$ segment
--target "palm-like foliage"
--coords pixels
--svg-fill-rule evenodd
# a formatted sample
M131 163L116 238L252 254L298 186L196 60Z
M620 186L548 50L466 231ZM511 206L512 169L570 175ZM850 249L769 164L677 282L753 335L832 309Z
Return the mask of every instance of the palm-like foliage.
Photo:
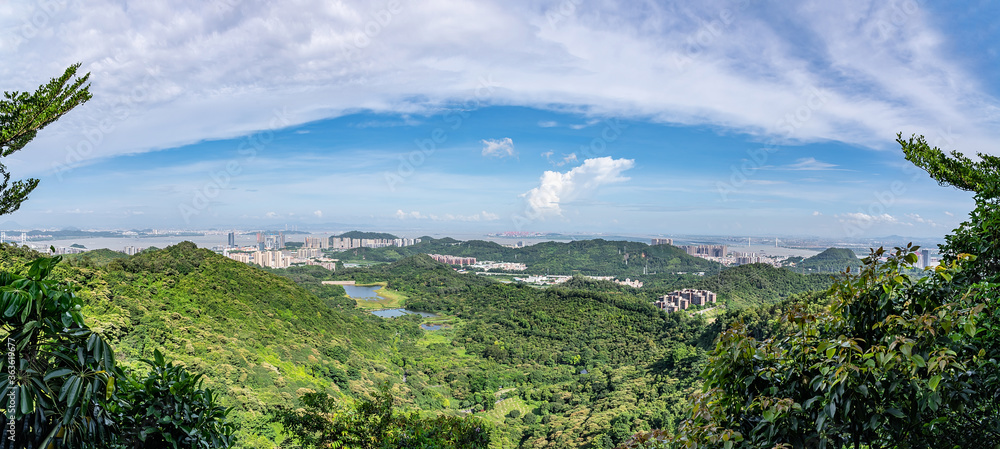
M92 332L84 323L80 310L82 306L71 285L46 279L60 258L43 258L36 260L29 265L26 276L0 272L0 327L5 335L7 354L0 362L0 369L9 376L0 376L0 395L7 399L4 441L13 442L15 447L47 447L49 443L58 442L64 445L76 445L84 440L97 444L108 438L113 423L105 406L113 391L115 379L122 376L116 367L113 351L100 335Z

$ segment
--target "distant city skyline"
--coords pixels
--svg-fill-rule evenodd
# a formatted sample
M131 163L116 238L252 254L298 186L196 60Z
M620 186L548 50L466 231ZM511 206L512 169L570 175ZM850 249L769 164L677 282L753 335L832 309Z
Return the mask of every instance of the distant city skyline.
M620 4L566 1L438 3L347 1L333 10L318 0L306 0L296 8L246 2L125 2L97 0L89 3L13 1L0 8L2 90L31 90L77 61L91 74L93 101L68 114L21 151L3 159L15 179L38 177L42 183L18 212L0 219L24 227L227 229L302 227L472 234L511 231L626 234L797 235L850 238L895 235L940 238L962 222L974 204L969 194L941 186L903 159L894 136L918 133L943 149L998 154L1000 126L1000 30L992 24L1000 5L983 0L957 7L945 1L858 2L847 5L816 1L788 4L724 1Z

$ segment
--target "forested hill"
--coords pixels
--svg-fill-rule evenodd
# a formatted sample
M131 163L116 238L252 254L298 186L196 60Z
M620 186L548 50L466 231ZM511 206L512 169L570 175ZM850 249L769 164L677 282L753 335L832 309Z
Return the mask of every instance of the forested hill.
M521 248L509 248L493 242L479 240L461 241L449 238L439 239L425 238L419 243L408 247L360 248L339 253L340 259L360 259L390 262L418 254L441 254L497 261L525 263L528 268L525 273L542 274L565 274L610 275L622 277L638 277L645 273L708 272L719 271L720 264L688 255L682 249L669 245L650 246L644 243L624 241L609 241L600 239L568 242L544 242Z
M714 276L708 276L692 283L692 287L710 290L719 294L720 300L729 300L732 307L739 308L754 307L771 304L795 294L825 290L834 282L834 276L827 274L802 274L764 264L749 264L726 269Z
M790 262L795 262L794 266L788 268L796 272L805 273L833 273L842 272L849 267L856 273L862 264L860 260L852 250L844 248L830 248L814 256L797 261L794 259L789 259Z
M89 325L108 339L120 360L129 366L140 367L139 359L151 359L153 350L158 348L171 360L178 361L193 372L206 374L206 385L222 394L226 405L236 406L235 417L241 426L239 437L244 447L274 447L260 431L268 427L265 416L277 405L294 406L302 391L324 391L332 394L363 395L385 380L396 382L402 377L397 343L416 339L421 333L416 323L404 321L389 322L355 310L338 307L344 298L319 299L292 281L184 242L161 250L147 251L133 257L113 259L100 266L83 259L63 261L51 277L73 281L82 287L78 293L85 303L84 313ZM39 254L0 244L0 269L18 271ZM404 384L394 390L412 402L411 389Z
M80 253L63 255L64 259L70 261L79 261L86 265L96 265L100 266L105 265L111 261L117 259L129 258L126 254L108 249L103 248Z
M280 406L300 407L304 393L325 392L343 403L370 397L381 383L389 381L396 405L433 415L471 416L496 426L490 433L502 447L615 447L636 431L674 427L683 416L686 397L697 388L705 351L720 328L707 326L706 315L682 313L667 314L652 306L648 289L632 289L605 282L575 282L545 289L493 281L487 276L459 272L422 254L369 268L331 270L310 266L265 270L229 259L187 243L94 264L93 257L63 261L52 276L79 284L88 324L106 336L123 362L135 367L157 347L170 358L207 377L207 385L222 394L226 405L234 405L241 447L272 448L283 438L266 413ZM674 276L688 285L713 288L744 303L772 303L794 291L806 290L817 277L754 265L702 276ZM357 308L341 287L320 282L335 279L382 283L409 308L438 313L443 328L430 332L421 329L419 315L384 320ZM534 257L586 250L610 252L622 243L599 241L536 245ZM0 269L18 271L38 254L2 245ZM660 260L675 254L673 249L632 243L623 252Z
M342 238L365 239L379 239L392 240L400 238L392 234L372 232L353 231L349 231L339 235L331 236L333 237Z

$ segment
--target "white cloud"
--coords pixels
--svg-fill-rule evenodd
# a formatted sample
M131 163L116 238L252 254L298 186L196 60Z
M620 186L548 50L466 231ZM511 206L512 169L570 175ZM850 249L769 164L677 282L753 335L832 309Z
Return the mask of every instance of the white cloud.
M323 214L324 213L320 210L317 210L313 212L313 216L314 215L317 217L322 218Z
M540 185L521 195L526 201L528 218L538 218L543 219L562 215L562 205L569 202L586 198L594 193L602 185L627 181L629 178L620 176L623 172L634 166L634 160L628 159L614 159L610 157L586 159L583 164L563 173L552 171L545 171L540 179Z
M927 224L932 227L936 227L939 225L933 221L929 219L924 218L917 214L906 214L906 217L918 223Z
M362 109L420 114L450 102L468 100L478 88L489 93L477 101L551 108L567 105L590 114L635 117L685 125L711 125L766 137L806 141L834 140L877 147L892 147L894 131L947 135L955 149L990 151L1000 134L996 100L981 86L988 81L948 51L954 45L931 10L920 5L902 14L893 2L859 0L846 4L816 0L785 8L735 8L725 0L644 5L640 17L633 6L611 2L583 2L555 23L547 19L562 4L486 0L455 5L439 2L405 2L396 13L360 0L301 0L293 9L280 2L141 1L95 0L87 2L59 2L58 14L45 14L38 2L14 2L0 10L0 25L10 31L0 38L0 74L5 90L30 90L77 60L92 74L94 99L42 133L36 146L11 168L48 172L90 137L100 141L92 151L76 153L84 159L171 147L193 142L243 135L275 126L289 126ZM29 36L21 28L39 13L48 20ZM717 21L721 10L733 13L725 25ZM92 134L102 119L110 131ZM378 15L391 17L383 26Z
M795 163L780 167L780 169L788 170L803 171L813 171L836 170L837 165L819 161L812 157L800 158Z
M871 215L862 212L848 213L835 215L841 223L852 223L864 225L881 224L891 224L900 223L898 219L889 214L884 213L876 215Z
M500 158L509 157L513 157L517 155L511 138L507 137L508 138L482 140L483 146L482 155L486 157L495 157Z
M544 128L549 128L558 126L558 123L554 121L540 121L539 123L538 121L538 126Z
M278 214L274 212L268 212L264 215L268 218L274 218L278 217Z
M460 221L467 222L490 221L494 221L500 218L498 214L492 213L485 211L470 215L452 214L437 215L433 214L423 214L418 211L405 212L400 209L395 212L395 217L401 220L408 219L440 221Z
M568 164L573 164L578 162L578 158L575 153L565 154L563 156L560 160L553 160L552 157L554 154L552 150L542 153L542 156L551 164L558 167Z
M954 214L948 211L944 211L944 214L950 217L953 217L954 215Z
M818 211L815 211L811 214L814 216L821 216L822 214L822 213Z

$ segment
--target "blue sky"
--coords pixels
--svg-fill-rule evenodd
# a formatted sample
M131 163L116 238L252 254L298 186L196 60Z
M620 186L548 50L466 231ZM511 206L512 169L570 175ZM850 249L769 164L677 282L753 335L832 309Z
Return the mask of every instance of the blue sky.
M329 2L300 0L294 8L247 0L148 2L50 0L0 5L0 57L11 62L0 68L3 90L29 90L76 61L91 73L94 99L47 129L24 150L2 160L17 177L38 177L43 182L20 211L0 219L31 227L168 228L250 228L296 225L453 232L541 231L652 234L780 234L858 237L883 235L942 236L957 225L973 206L968 194L938 185L903 159L894 135L920 133L944 149L997 154L999 82L997 6L988 2L953 4L925 1L776 2L740 1L614 3L578 0L524 2L448 1Z

